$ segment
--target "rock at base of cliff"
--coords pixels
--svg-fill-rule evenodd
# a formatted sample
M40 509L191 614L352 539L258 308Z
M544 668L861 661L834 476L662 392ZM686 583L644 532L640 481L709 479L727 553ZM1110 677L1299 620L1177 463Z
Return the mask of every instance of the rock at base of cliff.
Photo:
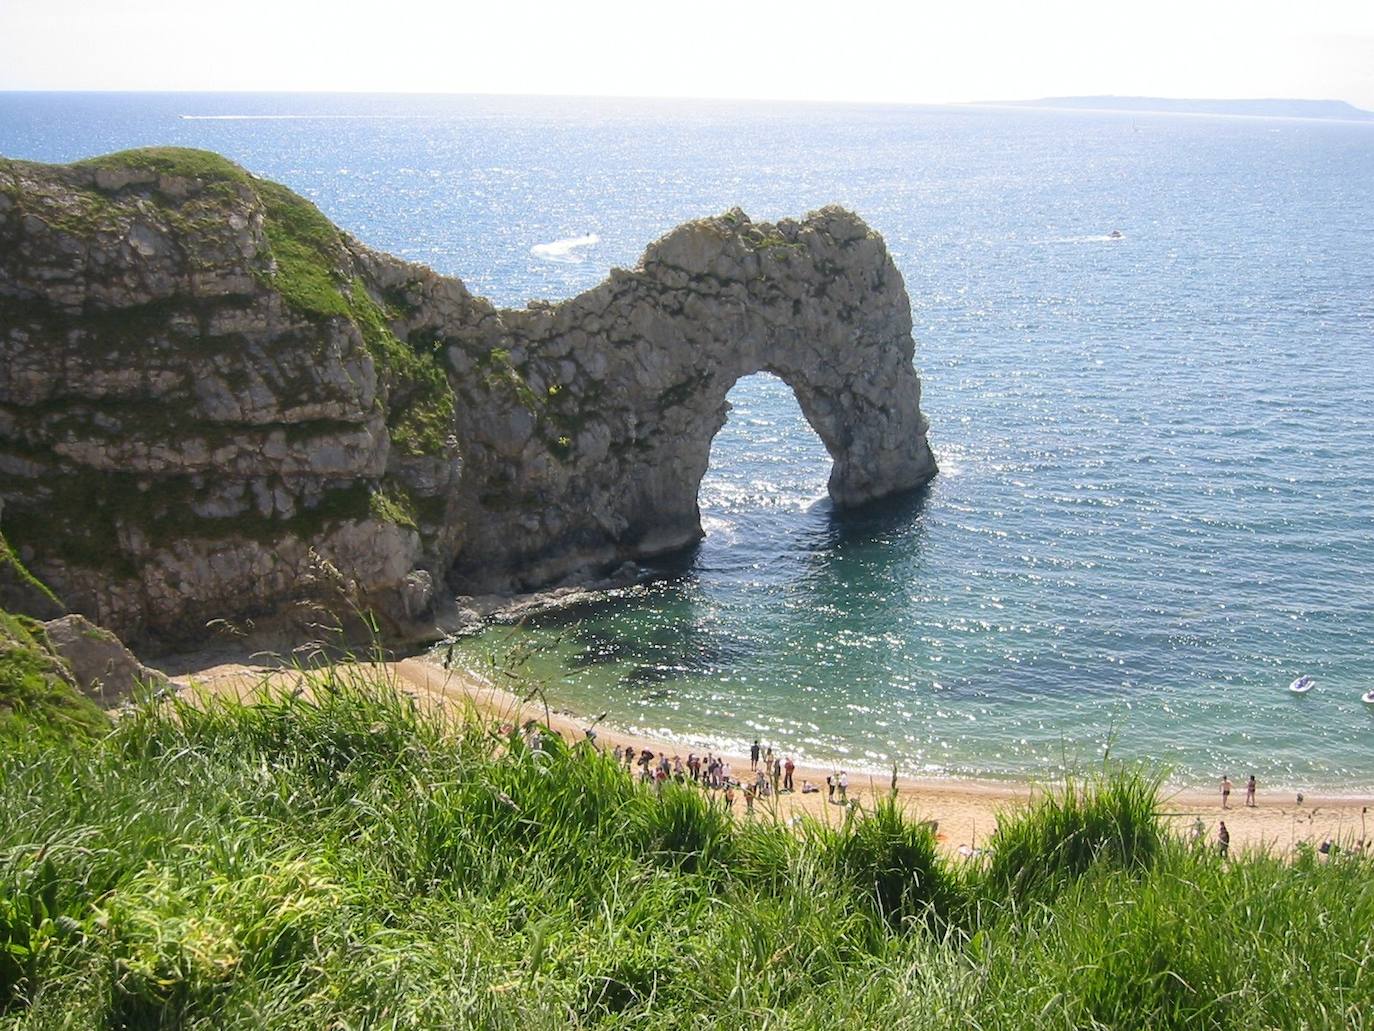
M170 683L163 674L142 665L114 634L77 615L69 615L44 623L44 631L51 649L68 664L81 690L87 695L105 706L114 705L128 697L139 687L164 688Z

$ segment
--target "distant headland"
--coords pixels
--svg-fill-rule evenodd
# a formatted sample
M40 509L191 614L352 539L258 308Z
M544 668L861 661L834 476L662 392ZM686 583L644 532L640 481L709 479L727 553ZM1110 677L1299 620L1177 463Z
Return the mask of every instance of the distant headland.
M1374 113L1337 100L1283 99L1190 99L1099 95L1088 96L1052 97L1021 101L980 102L980 106L1046 108L1144 113L1250 116L1374 122Z

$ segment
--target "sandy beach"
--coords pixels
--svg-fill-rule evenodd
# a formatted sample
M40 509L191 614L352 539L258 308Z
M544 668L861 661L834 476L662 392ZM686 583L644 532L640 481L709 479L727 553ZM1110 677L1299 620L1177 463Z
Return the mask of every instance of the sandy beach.
M1305 796L1300 804L1291 792L1269 794L1260 784L1255 807L1245 807L1245 782L1236 780L1227 810L1222 808L1220 792L1181 791L1163 794L1164 817L1179 834L1186 836L1201 819L1208 842L1215 842L1219 821L1226 821L1233 850L1267 848L1286 855L1299 841L1318 845L1328 837L1351 843L1366 836L1365 820L1374 831L1373 797ZM964 855L986 843L1001 816L1026 804L1041 788L1034 785L897 777L897 793L905 808L920 819L935 821L940 845L949 855ZM422 705L458 715L469 705L485 715L515 723L535 718L569 741L583 740L589 721L569 712L545 709L462 671L448 670L424 658L409 658L376 666ZM259 690L294 687L297 671L210 655L199 662L190 659L168 673L188 698L203 692L246 700ZM793 775L797 791L759 800L754 817L790 819L801 812L826 822L844 819L844 806L827 798L825 779L837 769L799 763ZM596 745L608 751L626 747L688 758L679 745L623 733L603 725L596 728ZM865 806L891 791L891 776L850 770L848 798ZM751 776L748 756L723 754L735 779L748 780ZM735 811L743 817L745 808L742 793L737 793ZM807 795L800 789L807 780L821 790Z

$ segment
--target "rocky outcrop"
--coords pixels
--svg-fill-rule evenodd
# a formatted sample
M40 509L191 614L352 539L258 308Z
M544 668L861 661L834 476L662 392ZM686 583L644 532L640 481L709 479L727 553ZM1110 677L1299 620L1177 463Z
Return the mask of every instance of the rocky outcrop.
M493 313L478 347L449 347L449 362L460 383L486 382L491 391L458 407L466 471L482 488L464 492L461 501L468 542L455 567L462 578L500 591L531 587L596 566L633 560L681 547L701 537L696 491L708 464L711 440L727 418L726 394L739 378L765 369L786 381L834 461L828 489L837 503L850 506L923 483L934 471L914 368L909 298L880 238L851 213L829 207L800 221L755 225L739 211L683 225L649 247L635 271L614 271L603 285L560 304Z
M134 640L187 641L213 620L368 611L394 633L423 627L442 591L510 591L547 585L684 546L701 536L695 496L734 381L764 369L785 379L834 460L829 491L844 506L918 486L934 473L913 366L909 299L881 239L852 214L830 207L797 222L753 223L739 211L681 226L648 248L640 265L567 302L500 311L453 279L363 248L293 193L203 151L131 151L66 167L0 161L0 485L6 532L25 560L74 609Z
M110 730L110 719L78 688L76 678L66 661L52 649L42 624L28 617L14 614L0 608L0 755L17 745L21 747L77 737L96 737Z
M193 640L214 619L245 620L303 603L302 621L313 620L320 601L335 612L353 603L400 622L426 608L458 549L457 490L461 461L453 429L454 398L438 355L395 338L353 245L306 201L213 155L181 151L142 151L67 167L0 163L0 494L5 497L4 530L33 570L72 607L131 640Z
M43 624L44 636L51 651L65 662L79 688L88 696L107 707L132 696L137 689L167 689L170 683L165 675L141 664L114 634L94 625L80 615L71 614Z

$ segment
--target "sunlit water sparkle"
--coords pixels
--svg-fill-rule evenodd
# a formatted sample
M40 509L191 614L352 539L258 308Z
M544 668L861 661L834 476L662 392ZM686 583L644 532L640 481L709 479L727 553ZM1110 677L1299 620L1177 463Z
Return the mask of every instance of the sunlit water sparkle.
M1314 122L938 108L780 106L488 98L0 95L0 153L60 161L139 144L168 143L214 148L299 190L370 245L427 263L506 305L585 290L680 220L740 205L759 219L795 215L830 201L852 206L884 235L911 292L926 410L942 473L922 494L857 514L836 514L824 499L828 460L785 387L764 376L739 383L700 495L706 539L694 557L659 580L553 613L513 632L544 645L534 667L556 702L678 740L740 746L756 735L797 754L854 766L990 777L1042 776L1066 759L1091 762L1111 739L1116 754L1166 761L1184 783L1255 772L1265 784L1341 790L1374 789L1374 714L1358 700L1374 675L1374 128ZM508 628L495 628L463 644L471 662L507 648ZM1285 684L1304 671L1320 682L1307 698L1289 697Z

